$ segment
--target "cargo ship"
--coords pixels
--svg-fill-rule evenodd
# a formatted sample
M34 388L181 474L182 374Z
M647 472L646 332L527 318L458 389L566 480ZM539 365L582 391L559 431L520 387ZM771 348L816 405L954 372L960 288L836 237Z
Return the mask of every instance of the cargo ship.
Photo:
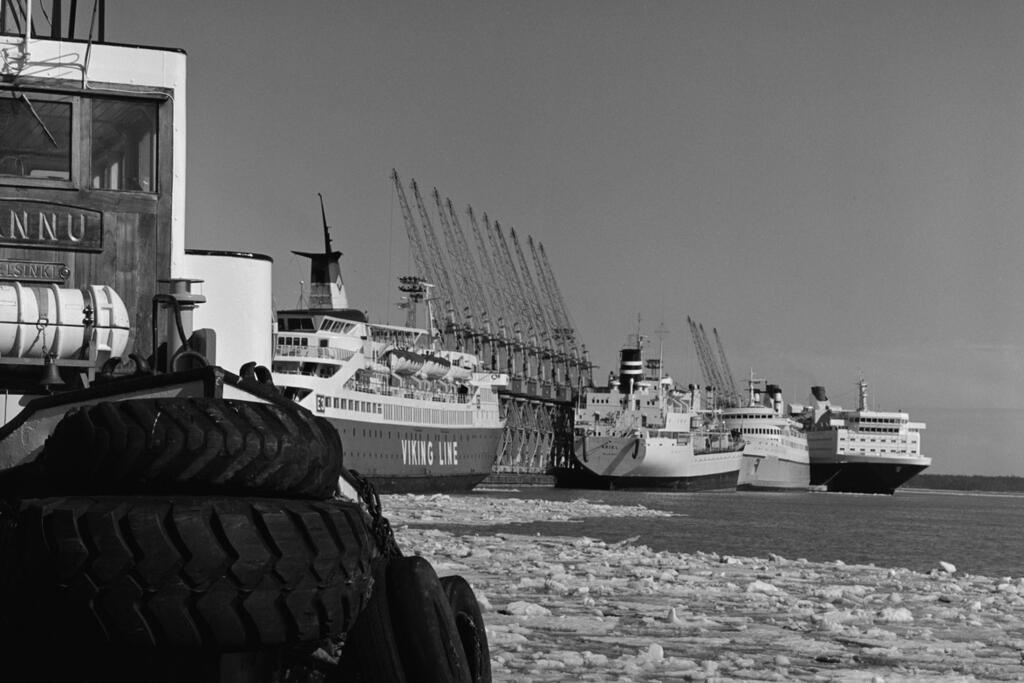
M868 406L867 383L861 378L858 382L859 401L857 410L845 410L838 406L832 406L822 386L813 386L809 404L807 438L810 455L810 483L812 487L834 492L893 494L895 490L931 464L931 459L921 454L921 433L926 427L925 423L911 421L907 412L870 410Z
M781 387L751 377L748 383L748 400L745 406L723 408L722 419L727 428L739 431L745 443L738 479L737 488L741 490L808 490L810 474L810 462L807 436L801 423L783 403Z
M344 466L369 479L380 493L427 493L469 491L492 471L504 425L499 408L498 388L507 385L507 375L485 371L476 355L443 347L433 328L429 297L408 296L409 324L403 326L370 322L363 311L349 307L340 265L340 252L332 249L327 219L323 222L325 252L292 252L311 261L310 292L307 307L277 312L270 380L285 396L327 420L338 430L344 447ZM416 305L427 306L427 328L415 327ZM401 277L403 291L408 292L410 279Z
M557 475L558 485L587 488L698 491L735 489L744 445L740 435L724 426L719 410L705 409L701 390L691 384L685 391L670 386L673 380L662 377L644 377L640 342L620 350L620 375L610 377L608 386L587 391L574 411L574 455L576 467Z

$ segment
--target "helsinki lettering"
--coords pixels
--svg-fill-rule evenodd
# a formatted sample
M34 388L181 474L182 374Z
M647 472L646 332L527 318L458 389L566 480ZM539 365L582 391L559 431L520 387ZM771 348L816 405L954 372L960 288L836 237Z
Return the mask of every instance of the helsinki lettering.
M19 261L0 261L0 280L24 280L38 282L53 282L60 283L65 282L70 274L70 271L64 263L43 263Z
M449 465L458 466L458 441L444 441L440 439L436 441L412 439L401 439L402 456L404 465L426 465L431 466L435 464L442 466Z

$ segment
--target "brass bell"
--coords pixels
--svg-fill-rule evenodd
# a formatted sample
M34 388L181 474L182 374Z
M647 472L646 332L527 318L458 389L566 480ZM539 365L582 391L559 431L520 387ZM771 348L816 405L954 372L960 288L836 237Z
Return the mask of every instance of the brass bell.
M55 362L53 354L46 354L44 357L44 371L42 377L39 382L40 385L46 387L58 385L62 385L65 383L61 377L58 366Z

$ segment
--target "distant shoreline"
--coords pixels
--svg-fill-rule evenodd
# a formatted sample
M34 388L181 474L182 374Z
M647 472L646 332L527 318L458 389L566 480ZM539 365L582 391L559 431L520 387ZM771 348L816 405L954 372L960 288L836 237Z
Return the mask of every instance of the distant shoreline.
M902 489L944 491L999 493L1019 493L1024 494L1024 477L1010 476L954 475L930 474L919 474L904 485Z
M942 494L962 496L1015 497L1024 497L1024 491L981 490L975 489L949 489L910 487L904 487L900 488L897 493L924 494Z

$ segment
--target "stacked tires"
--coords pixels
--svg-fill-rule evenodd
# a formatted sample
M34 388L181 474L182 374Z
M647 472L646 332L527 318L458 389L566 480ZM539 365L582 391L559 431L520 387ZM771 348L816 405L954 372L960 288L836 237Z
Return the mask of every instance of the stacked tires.
M373 573L382 556L372 532L372 521L360 503L333 498L343 469L341 441L332 426L297 406L200 398L159 398L96 403L70 411L56 427L36 461L4 472L0 484L5 501L0 518L0 572L5 669L27 671L26 680L58 680L73 670L75 680L105 680L129 676L124 666L147 666L134 672L136 680L217 680L209 653L270 651L337 638L349 632L373 592Z
M343 469L340 437L328 422L289 402L263 404L222 399L176 397L99 402L69 411L55 428L36 461L0 473L0 640L5 646L5 670L21 672L24 680L269 681L333 680L390 683L421 681L488 683L492 677L484 623L472 589L461 577L439 577L423 557L401 557L371 487ZM363 485L364 504L335 497L339 476ZM339 659L308 657L322 645L342 643Z

